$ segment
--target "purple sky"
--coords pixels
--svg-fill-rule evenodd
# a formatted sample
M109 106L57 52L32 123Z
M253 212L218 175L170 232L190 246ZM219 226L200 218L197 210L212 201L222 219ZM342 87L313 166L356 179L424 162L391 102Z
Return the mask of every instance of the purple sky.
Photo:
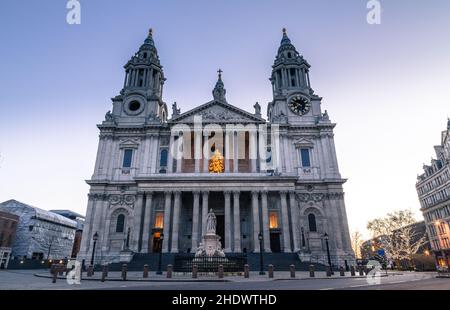
M0 202L12 198L46 209L65 208L85 213L88 187L83 181L92 175L98 139L98 131L95 125L103 120L105 112L111 108L110 98L118 94L123 84L123 66L144 40L149 27L154 28L154 36L166 77L164 99L170 106L174 100L185 111L210 100L218 69L222 67L228 102L252 112L255 101L260 101L265 116L266 107L272 96L269 78L273 61L281 38L281 28L286 27L291 40L311 65L311 84L316 93L324 97L322 108L328 110L331 120L337 123L335 137L341 173L348 181L345 186L347 210L351 229L365 230L367 220L397 209L410 208L421 218L414 185L423 163L429 161L450 113L450 1L415 1L409 0L381 1L383 12L380 26L366 24L366 0L328 1L198 1L82 0L82 25L67 25L66 20L66 0L27 1L21 0L2 0L0 7L0 163Z

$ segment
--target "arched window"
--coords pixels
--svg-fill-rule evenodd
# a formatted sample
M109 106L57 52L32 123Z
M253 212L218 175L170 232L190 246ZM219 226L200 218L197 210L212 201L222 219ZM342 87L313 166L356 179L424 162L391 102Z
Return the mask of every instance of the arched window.
M166 167L167 165L167 163L168 151L165 149L161 151L160 158L160 167Z
M119 215L118 215L117 219L116 228L116 232L124 232L125 216L126 215L121 214Z
M310 213L308 216L309 227L309 231L311 232L315 232L317 231L316 218L314 214Z

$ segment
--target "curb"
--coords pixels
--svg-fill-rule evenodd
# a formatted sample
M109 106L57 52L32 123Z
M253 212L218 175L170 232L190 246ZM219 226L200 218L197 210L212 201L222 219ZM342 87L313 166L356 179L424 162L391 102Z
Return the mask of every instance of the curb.
M127 278L125 281L120 278L106 278L105 282L111 281L120 282L176 282L208 282L212 283L217 282L234 282L238 283L243 281L236 281L228 279L192 279L188 278L184 279L147 279L141 278L137 279ZM296 278L272 278L274 279L267 278L263 279L257 278L250 278L246 280L255 282L260 281L277 281L314 280L323 280L350 279L365 278L368 276L346 276L340 277L318 277ZM81 281L82 280L91 281L96 281L101 282L101 278L82 277ZM52 279L52 275L43 274L39 274L37 273L33 276L44 278ZM385 277L397 275L403 275L401 274L391 274L389 275L383 274L379 277ZM58 275L57 279L62 280L68 279L64 276L60 276Z
M120 278L107 278L106 277L105 282L111 281L124 282L177 282L234 282L229 280L223 279L199 279L195 280L191 279L175 279L171 280L167 279L129 279L123 280ZM34 274L35 277L46 278L50 279L54 278L50 275L42 274ZM82 277L81 280L92 281L96 281L101 282L101 279L95 278L86 277ZM65 280L68 279L64 276L57 276L57 279L61 280Z

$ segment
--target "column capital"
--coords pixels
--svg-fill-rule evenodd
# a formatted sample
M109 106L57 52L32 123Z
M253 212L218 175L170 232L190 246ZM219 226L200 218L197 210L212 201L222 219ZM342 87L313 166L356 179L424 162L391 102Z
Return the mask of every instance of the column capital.
M208 196L209 195L209 191L205 190L201 191L201 192L203 196Z
M153 194L153 192L152 191L149 191L145 192L146 197L148 198L152 198Z
M266 190L261 190L261 195L268 195L268 192L270 191Z
M175 196L180 196L182 192L183 191L178 190L174 190L173 193Z
M285 196L288 192L288 190L280 190L279 193L280 195L284 195Z
M231 190L227 190L223 191L223 192L225 196L230 196L232 192Z
M259 195L260 191L258 190L252 190L251 193L253 195L257 195L255 196Z
M164 194L167 195L169 195L173 193L173 190L169 190L171 189L167 190L164 190Z
M199 196L202 192L203 191L198 190L194 190L192 191L193 195Z
M241 191L239 190L234 190L232 191L233 195L238 195L239 196Z

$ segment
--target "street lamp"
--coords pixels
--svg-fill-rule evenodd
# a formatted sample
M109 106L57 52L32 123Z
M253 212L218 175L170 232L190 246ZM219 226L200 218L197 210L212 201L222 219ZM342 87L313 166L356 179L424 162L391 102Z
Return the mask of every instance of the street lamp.
M260 245L260 270L259 275L265 275L263 264L263 236L260 232L258 235L258 237Z
M328 262L330 268L331 274L334 274L332 267L330 254L329 247L329 237L327 233L326 234L325 232L324 237L326 244L326 246Z
M98 238L98 233L96 232L93 236L93 241L94 241L93 245L93 249L91 259L90 265L94 266L94 261L95 251L96 245Z
M159 254L158 269L158 270L156 274L161 275L162 275L162 244L164 239L164 235L165 234L161 233L160 238Z

